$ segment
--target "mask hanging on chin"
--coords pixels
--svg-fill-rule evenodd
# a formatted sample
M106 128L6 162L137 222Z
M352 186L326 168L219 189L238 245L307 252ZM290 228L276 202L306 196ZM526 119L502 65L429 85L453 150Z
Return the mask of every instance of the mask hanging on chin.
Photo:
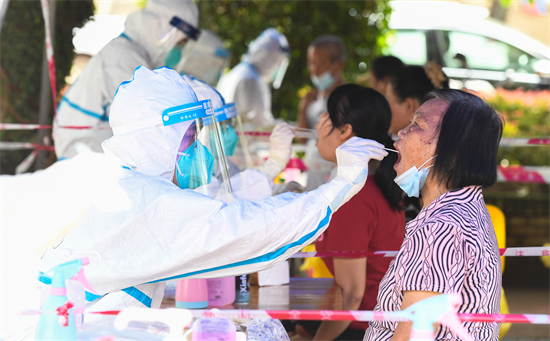
M420 166L420 170L418 170L416 166L413 166L406 171L402 174L394 179L394 182L410 197L419 197L420 191L423 187L429 173L429 168L433 167L433 165L429 166L425 168L422 168L425 164L436 157L435 155Z
M332 74L330 69L318 76L312 75L310 77L313 84L319 91L325 91L329 89L333 86L336 81L336 80Z

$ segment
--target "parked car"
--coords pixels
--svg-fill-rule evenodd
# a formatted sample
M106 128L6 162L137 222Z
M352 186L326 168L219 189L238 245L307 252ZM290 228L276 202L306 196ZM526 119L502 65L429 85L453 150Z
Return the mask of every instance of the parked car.
M443 66L444 72L451 78L463 83L469 80L480 80L488 82L495 86L500 85L509 87L548 88L550 84L550 48L522 33L489 19L489 11L482 7L471 6L450 2L418 2L392 1L391 5L393 10L389 23L390 28L394 29L395 34L388 39L390 54L397 56L407 64L414 65L423 65L429 61L434 61Z

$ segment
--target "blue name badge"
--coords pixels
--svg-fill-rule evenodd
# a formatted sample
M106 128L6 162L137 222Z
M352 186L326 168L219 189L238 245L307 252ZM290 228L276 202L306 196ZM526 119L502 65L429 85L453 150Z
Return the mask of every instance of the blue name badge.
M178 106L169 108L163 111L162 115L163 125L166 126L190 120L207 117L213 114L212 106L210 100L205 100Z

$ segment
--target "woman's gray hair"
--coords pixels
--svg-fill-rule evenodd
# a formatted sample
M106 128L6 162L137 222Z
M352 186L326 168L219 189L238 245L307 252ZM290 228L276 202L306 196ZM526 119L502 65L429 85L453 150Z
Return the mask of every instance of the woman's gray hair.
M342 40L338 37L334 35L322 35L313 40L309 47L310 48L317 48L319 47L326 48L332 62L345 62L347 59L347 54L346 47Z

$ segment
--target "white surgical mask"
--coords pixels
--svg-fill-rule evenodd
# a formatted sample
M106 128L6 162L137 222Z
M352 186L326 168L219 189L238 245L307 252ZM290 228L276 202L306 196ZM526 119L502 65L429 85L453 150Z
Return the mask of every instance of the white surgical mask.
M409 197L419 197L420 192L426 180L429 173L429 168L433 167L433 165L423 168L422 167L431 160L437 156L433 156L420 166L420 170L418 170L416 166L413 166L405 172L393 180Z
M314 86L320 91L325 91L331 88L336 81L331 72L330 69L329 69L319 76L311 75L311 80Z

